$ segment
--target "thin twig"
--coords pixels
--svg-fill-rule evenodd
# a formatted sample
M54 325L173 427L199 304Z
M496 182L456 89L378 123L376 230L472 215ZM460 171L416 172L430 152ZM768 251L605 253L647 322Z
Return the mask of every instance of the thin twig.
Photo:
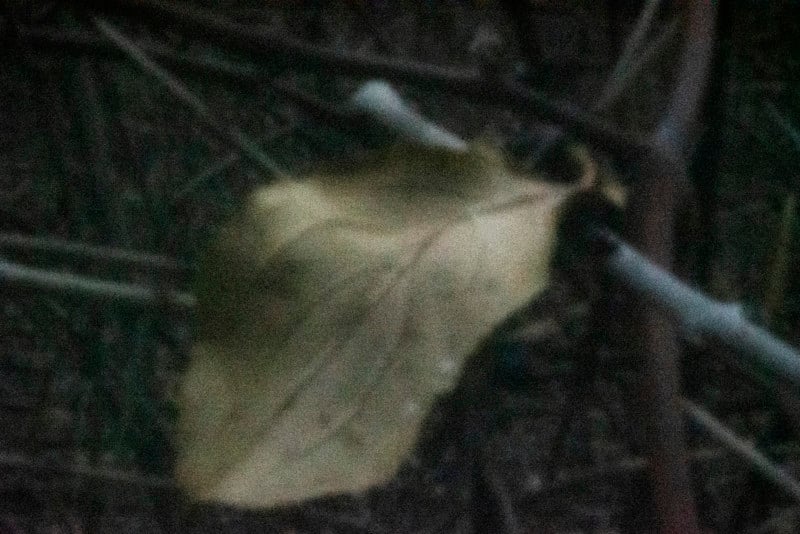
M667 109L660 123L653 133L651 141L653 146L671 152L666 156L685 165L695 140L700 107L708 85L708 77L715 40L717 2L684 0L679 3L679 9L685 11L684 26L685 43L680 58L676 79Z
M683 408L690 420L732 452L744 460L755 470L768 480L785 491L797 501L800 502L800 483L786 471L778 467L768 458L757 450L750 444L735 434L725 425L707 411L688 400L683 399Z
M519 83L511 77L499 80L484 80L478 71L442 71L438 67L427 65L413 76L405 76L402 62L391 68L364 69L362 74L394 81L423 84L429 89L450 92L478 102L505 107L516 107L523 113L551 120L563 125L578 137L583 138L599 147L626 155L635 155L645 150L644 136L636 132L625 132L567 102L553 100ZM229 83L244 83L255 86L268 86L302 105L310 112L329 123L357 129L362 119L294 88L268 80L255 67L239 63L178 55L165 48L149 45L139 47L145 53L174 68L180 69L190 74L206 76ZM80 32L65 32L38 29L24 31L23 39L62 50L66 49L81 53L89 52L105 54L115 54L105 43ZM385 59L387 65L394 64L393 60ZM355 54L353 61L361 57Z
M483 505L475 510L473 521L473 528L481 532L485 529L489 529L507 534L518 534L525 531L520 523L519 515L515 509L512 496L505 482L497 472L492 470L484 458L485 453L475 467L477 480L474 485L478 491L482 490L487 494L478 496L484 501Z
M390 78L395 80L418 81L429 79L460 81L480 77L477 68L442 67L419 62L392 59L364 54L351 54L316 46L294 38L252 26L231 21L215 12L182 2L160 2L156 0L117 0L100 2L89 0L78 2L68 2L73 6L78 3L103 12L122 13L146 20L151 24L185 32L193 36L201 35L204 40L252 54L274 63L283 63L294 68L309 69L327 68L342 74Z
M536 27L533 21L533 14L535 10L535 5L531 2L521 2L517 0L502 0L500 3L508 13L515 27L517 38L525 60L531 65L538 64L542 56L541 47L536 34Z
M408 139L430 147L435 147L454 152L465 152L467 148L467 143L456 135L430 121L414 110L404 102L399 94L391 85L381 80L373 80L363 83L350 99L352 106L356 109L370 116L376 121Z
M195 296L182 292L162 293L139 285L101 280L72 274L56 272L24 266L0 259L0 280L14 286L51 291L58 293L98 299L143 306L174 306L180 309L191 310L195 305Z
M215 13L176 2L167 3L150 0L117 0L100 4L89 1L81 2L99 9L124 12L147 18L151 23L185 31L193 35L200 33L206 38L213 38L218 44L249 53L255 57L273 62L280 56L296 68L328 68L340 74L351 74L422 84L429 90L442 90L487 103L518 108L523 112L557 122L571 128L575 134L603 148L630 155L640 153L646 148L643 136L635 132L623 132L572 104L561 101L555 101L520 84L511 76L500 79L485 79L477 68L454 68L330 50L225 20Z
M242 159L238 150L218 159L195 176L189 179L182 185L178 189L172 196L171 201L174 204L181 202L186 197L198 190L204 183L227 170L238 163Z
M143 70L157 79L169 89L175 96L218 134L231 143L252 161L277 178L287 178L287 174L251 139L235 125L227 124L209 108L180 81L148 57L146 53L109 23L95 17L94 22L96 27L106 36L130 56Z
M76 77L74 85L71 89L72 96L71 100L82 128L79 142L80 158L86 162L88 179L81 180L82 204L92 202L100 224L101 233L113 241L127 247L129 239L128 229L132 226L127 223L128 210L119 208L123 197L117 175L117 162L112 156L109 128L99 89L102 85L98 64L86 58L80 58L77 62Z
M74 464L65 465L51 462L43 462L35 461L24 455L10 452L0 452L0 465L4 470L13 469L22 469L32 471L51 473L59 475L68 475L73 478L86 478L108 483L116 483L157 490L176 490L175 484L172 479L162 476L138 474L117 470L96 468Z
M678 33L678 25L676 21L672 21L644 50L630 58L620 58L616 64L612 73L608 78L599 97L591 106L591 112L599 115L603 115L607 111L615 106L623 93L640 74L648 64L662 52L666 46ZM566 129L560 133L550 138L536 151L541 156L549 153L551 149L561 143L567 134L574 133ZM637 51L641 47L641 43L629 37L624 50L635 47Z
M196 58L186 54L178 54L168 47L150 43L137 45L147 56L155 59L159 62L184 73L203 76L205 79L222 80L230 83L260 86L270 83L254 66L208 58ZM26 45L57 52L80 55L91 54L115 58L128 57L124 51L108 40L82 30L69 30L60 28L38 27L21 29L21 38Z
M668 44L678 33L679 26L677 21L671 21L656 38L651 41L644 50L636 50L640 53L625 62L624 67L621 60L617 63L614 70L597 101L591 108L594 113L600 113L614 106L621 95L630 85L632 81L641 73L648 64L661 54Z
M536 491L542 493L566 490L575 486L585 485L593 480L607 480L611 478L628 477L639 474L648 468L650 461L645 457L638 456L622 459L618 461L587 467L569 467L557 471L551 481ZM693 464L705 464L718 461L731 454L729 448L699 448L690 452L687 456ZM769 449L770 454L779 454L790 453L796 455L800 454L796 446L786 447L777 446Z
M609 78L611 80L616 80L620 79L628 72L635 57L640 50L649 32L656 14L661 4L661 0L647 0L644 6L641 10L634 27L626 40L624 47Z
M797 220L796 195L790 192L785 199L780 224L775 241L773 256L767 277L767 288L764 298L763 311L766 324L774 327L780 314L786 298L786 292L789 282L788 277L790 272L793 244L793 236Z
M791 122L777 107L773 102L767 101L764 105L769 115L783 131L792 143L793 146L796 152L800 155L800 130L795 126Z
M140 44L139 47L146 55L176 71L189 75L202 77L204 81L212 80L233 85L238 88L245 85L253 89L267 87L299 105L301 111L329 124L357 132L364 124L363 114L355 113L348 107L330 103L279 80L268 77L254 65L238 61L233 61L204 57L196 57L186 54L177 54L169 48L152 44ZM23 28L21 38L26 44L50 48L61 53L66 51L78 54L89 53L113 57L127 57L123 50L108 41L82 31L45 28Z
M75 256L89 260L125 263L142 269L157 269L175 271L189 271L188 267L169 257L126 249L110 247L95 246L77 242L48 237L38 237L9 233L0 233L0 248L8 249L31 250L41 253Z
M693 146L700 105L705 95L715 34L716 2L685 0L677 3L684 29L684 40L678 63L677 73L665 113L649 137L650 148L637 159L639 178L630 194L626 225L633 244L655 263L670 270L674 260L674 228L678 207L678 197L690 187L686 171L688 157ZM680 369L679 346L671 322L662 310L649 307L642 298L629 298L628 303L628 318L631 326L630 349L642 357L641 394L644 429L651 461L649 467L656 513L658 532L696 534L700 531L689 471L680 402Z

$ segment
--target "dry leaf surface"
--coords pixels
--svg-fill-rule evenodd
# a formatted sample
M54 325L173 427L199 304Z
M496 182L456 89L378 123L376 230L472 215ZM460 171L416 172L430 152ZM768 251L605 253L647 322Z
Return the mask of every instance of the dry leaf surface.
M575 187L550 184L513 174L494 150L475 143L464 154L402 145L380 154L356 173L317 175L267 186L254 193L245 209L224 228L206 256L199 280L199 334L181 390L181 435L177 479L195 498L249 507L268 507L330 494L359 491L389 480L414 446L422 421L436 398L453 387L467 358L500 321L540 292L547 282L559 208Z

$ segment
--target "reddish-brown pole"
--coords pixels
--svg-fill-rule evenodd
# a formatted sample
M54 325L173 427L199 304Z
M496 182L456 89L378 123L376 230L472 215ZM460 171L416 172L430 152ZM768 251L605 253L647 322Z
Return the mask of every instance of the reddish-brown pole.
M651 259L667 269L672 266L675 217L678 197L685 192L689 183L686 174L689 153L694 141L698 111L705 92L714 39L716 2L712 0L687 0L676 4L682 12L684 27L684 47L679 60L676 79L666 112L649 139L649 150L638 158L638 180L632 192L628 215L628 237L634 245ZM679 348L672 322L664 314L638 298L631 297L629 313L633 327L632 349L635 355L642 358L643 372L642 387L643 432L650 459L650 472L658 531L662 534L696 534L700 532L692 490L684 432L684 421L680 404L680 367Z

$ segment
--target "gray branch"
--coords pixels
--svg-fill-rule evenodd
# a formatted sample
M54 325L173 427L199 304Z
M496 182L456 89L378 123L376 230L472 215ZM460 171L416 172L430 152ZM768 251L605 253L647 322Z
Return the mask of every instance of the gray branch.
M464 152L467 148L466 142L454 134L444 129L424 117L409 106L389 83L381 80L370 80L361 85L351 98L351 105L358 111L365 113L377 122L407 139L421 144L425 146L438 147L456 152Z
M768 457L757 450L754 446L738 436L706 410L687 400L683 400L683 407L687 417L704 431L750 465L763 476L782 489L798 502L800 502L800 483L785 470L774 464Z
M102 280L88 277L23 266L0 258L0 280L13 286L50 291L61 294L73 295L143 306L171 305L181 309L191 310L197 301L193 295L181 292L161 292L140 285Z
M756 359L800 386L800 355L797 350L747 319L739 305L719 302L692 288L645 258L618 238L609 234L604 234L601 239L614 247L605 264L610 273L625 286L669 311L682 327L684 335L690 340L697 338L712 338L741 353Z

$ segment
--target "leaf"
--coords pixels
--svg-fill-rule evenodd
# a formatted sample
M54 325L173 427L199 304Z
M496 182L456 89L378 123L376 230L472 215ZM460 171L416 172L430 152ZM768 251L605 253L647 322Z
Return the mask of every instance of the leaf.
M203 263L198 288L199 336L180 393L180 437L177 479L193 498L250 507L268 507L336 493L360 491L391 479L416 442L422 422L434 401L454 386L466 359L499 322L542 290L547 283L558 208L576 187L548 184L512 174L496 152L477 143L462 154L418 146L398 146L379 155L359 172L311 176L301 180L284 181L255 191L245 209L222 230Z

